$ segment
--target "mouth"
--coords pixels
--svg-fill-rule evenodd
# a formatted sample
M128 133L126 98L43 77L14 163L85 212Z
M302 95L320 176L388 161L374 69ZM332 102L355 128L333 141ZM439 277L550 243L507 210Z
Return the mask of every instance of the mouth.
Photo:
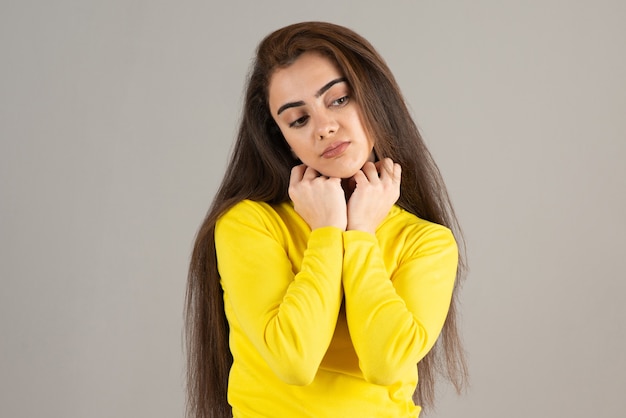
M342 154L349 146L351 142L346 141L342 142L336 142L332 144L323 151L322 157L328 159L336 157Z

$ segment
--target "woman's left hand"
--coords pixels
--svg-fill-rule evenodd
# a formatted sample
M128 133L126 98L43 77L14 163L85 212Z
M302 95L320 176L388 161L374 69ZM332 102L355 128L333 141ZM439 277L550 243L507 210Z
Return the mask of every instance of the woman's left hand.
M359 230L374 233L398 199L400 195L401 169L400 165L393 162L389 157L375 163L366 162L362 169L353 176L356 186L347 204L348 214L347 230Z

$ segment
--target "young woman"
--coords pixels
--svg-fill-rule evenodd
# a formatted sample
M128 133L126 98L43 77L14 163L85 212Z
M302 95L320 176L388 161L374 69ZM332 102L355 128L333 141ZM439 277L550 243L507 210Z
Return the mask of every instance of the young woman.
M310 22L292 25L272 33L260 43L248 83L240 129L226 174L197 236L190 266L186 306L188 365L188 417L418 417L422 405L432 406L435 380L440 370L460 391L467 374L456 326L455 296L465 268L457 245L459 230L443 181L413 122L390 70L370 44L350 29L326 23Z

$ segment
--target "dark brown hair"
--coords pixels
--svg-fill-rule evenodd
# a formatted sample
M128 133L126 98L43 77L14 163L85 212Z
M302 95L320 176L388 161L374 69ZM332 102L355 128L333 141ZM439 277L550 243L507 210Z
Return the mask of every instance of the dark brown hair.
M347 28L323 22L306 22L288 26L268 35L259 45L248 80L241 123L227 170L206 217L197 234L189 269L185 311L187 362L187 416L195 418L223 418L232 416L227 400L227 382L232 359L228 343L229 330L224 311L222 291L217 267L214 234L216 220L233 205L245 199L277 204L287 200L290 169L297 163L270 113L268 102L268 88L270 77L277 68L289 66L304 52L314 51L323 54L336 62L352 89L352 97L360 106L365 128L374 140L375 153L380 158L388 157L402 166L401 193L397 205L421 218L450 227L459 243L459 265L453 298L441 336L433 349L419 364L420 382L413 398L424 407L433 406L436 376L442 373L460 392L466 382L467 370L456 322L457 290L466 270L463 241L460 229L439 171L426 147L408 110L395 79L384 61L367 40Z

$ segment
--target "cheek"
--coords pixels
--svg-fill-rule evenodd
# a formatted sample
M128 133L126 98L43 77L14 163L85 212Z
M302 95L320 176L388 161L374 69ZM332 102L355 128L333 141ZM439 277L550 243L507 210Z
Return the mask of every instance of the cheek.
M368 134L366 129L366 125L363 122L363 118L359 110L356 110L351 116L350 121L351 125L357 129L362 133L365 138L367 138L368 142L373 144L373 142Z
M375 143L370 133L365 128L364 124L363 124L359 121L361 129L363 137L364 137L368 147L371 152L373 152Z
M285 135L285 134L281 129L281 132L283 132L283 136L287 145L288 146L293 157L298 158L296 159L302 160L302 146L298 144L297 138L293 138L293 136L289 136Z
M307 153L306 151L296 147L297 148L291 148L291 152L293 156L299 160L304 163L310 163L310 153Z

